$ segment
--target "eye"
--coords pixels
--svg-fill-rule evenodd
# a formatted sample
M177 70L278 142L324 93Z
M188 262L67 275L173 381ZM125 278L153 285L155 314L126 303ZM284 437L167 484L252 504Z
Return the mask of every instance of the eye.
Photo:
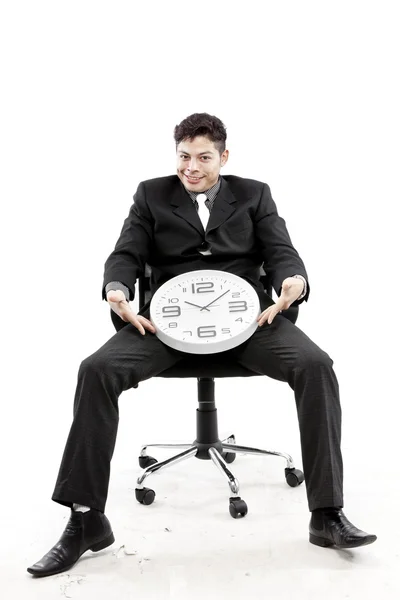
M180 153L179 158L182 159L186 160L188 157L187 155L181 154ZM210 156L209 156L202 156L204 157L200 157L205 160L207 161L212 159L211 158Z

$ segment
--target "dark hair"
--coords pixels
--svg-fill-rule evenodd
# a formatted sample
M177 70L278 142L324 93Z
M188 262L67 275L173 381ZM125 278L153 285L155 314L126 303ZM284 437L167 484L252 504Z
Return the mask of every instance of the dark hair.
M174 133L174 137L177 147L180 142L185 139L189 139L191 141L197 136L204 136L210 139L214 143L220 154L225 150L225 143L227 135L225 126L220 119L207 113L194 113L183 120L180 124L175 126Z

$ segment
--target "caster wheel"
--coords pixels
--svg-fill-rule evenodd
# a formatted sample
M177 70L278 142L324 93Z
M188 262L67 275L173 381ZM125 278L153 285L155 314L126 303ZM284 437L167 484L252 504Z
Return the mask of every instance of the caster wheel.
M226 463L231 464L229 463L233 463L236 457L236 454L232 452L228 452L226 451L222 453L222 456Z
M229 511L231 516L236 519L245 517L248 511L248 508L246 502L239 497L235 497L237 498L230 498Z
M286 480L289 486L294 487L296 487L300 485L304 480L304 475L302 471L298 469L292 469L286 468L285 470L285 474Z
M156 463L157 463L157 461L154 457L148 456L139 456L139 466L143 469L147 468L147 467Z
M234 461L236 457L236 453L233 453L225 450L222 454L223 459L224 457L225 462L229 464L233 462L235 462ZM234 435L233 434L226 439L226 443L231 444L236 444L236 440Z
M145 488L140 489L136 488L135 491L136 498L138 502L145 505L149 505L153 503L155 497L155 493L152 489L144 487Z

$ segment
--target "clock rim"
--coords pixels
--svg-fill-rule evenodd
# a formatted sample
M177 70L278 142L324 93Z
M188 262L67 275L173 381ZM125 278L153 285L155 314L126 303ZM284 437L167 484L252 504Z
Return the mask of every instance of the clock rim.
M150 319L156 329L155 335L164 343L168 346L179 351L190 354L214 354L227 351L236 347L248 340L258 328L257 318L261 313L260 299L255 289L244 278L232 273L225 271L210 269L201 269L180 274L168 280L157 289L150 301ZM152 309L155 305L159 296L163 293L162 289L177 279L193 276L202 276L228 276L239 279L241 283L243 283L248 286L248 291L254 295L254 299L258 308L254 323L250 324L246 329L232 338L228 338L224 340L219 340L213 344L202 344L179 340L170 337L157 327L152 315ZM221 345L225 346L221 349Z

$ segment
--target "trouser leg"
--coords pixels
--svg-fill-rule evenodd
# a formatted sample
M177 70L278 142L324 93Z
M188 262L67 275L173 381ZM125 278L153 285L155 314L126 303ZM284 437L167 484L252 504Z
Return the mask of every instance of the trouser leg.
M62 459L52 499L61 504L71 507L74 502L88 506L104 512L107 497L110 473L110 463L114 450L119 420L118 399L122 392L172 366L182 359L182 354L165 345L153 334L147 331L144 337L129 323L93 354L86 358L80 365L74 403L73 420Z
M341 411L338 380L332 367L333 362L327 353L322 350L296 326L281 315L277 315L271 325L265 324L245 343L236 349L235 357L239 363L247 368L281 381L287 382L294 391L299 424L303 465L309 508L310 510L331 506L343 507L343 466L340 446L341 442Z

